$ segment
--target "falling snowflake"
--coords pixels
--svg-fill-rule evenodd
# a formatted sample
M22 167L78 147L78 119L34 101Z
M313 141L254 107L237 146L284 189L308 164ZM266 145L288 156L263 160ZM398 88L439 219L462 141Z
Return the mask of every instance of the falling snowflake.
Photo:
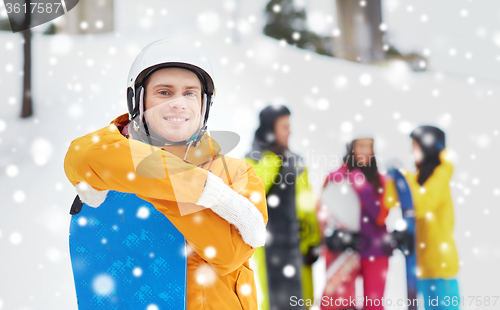
M136 216L141 219L147 219L150 215L150 211L148 207L142 206L137 211L137 212Z
M210 246L208 247L204 250L204 252L205 256L210 259L211 258L215 257L216 253L217 252L215 248L211 246Z
M327 98L320 98L317 102L317 107L320 111L324 111L328 109L330 104Z
M17 203L21 203L25 201L26 195L23 190L18 190L14 192L13 196L13 200Z
M243 296L247 296L251 294L252 290L252 287L248 284L244 284L239 288L240 292Z
M15 245L19 245L22 242L23 238L20 232L14 232L10 235L9 239L11 243Z
M205 12L200 14L197 19L199 28L204 32L208 34L212 34L216 32L219 28L220 24L220 19L217 13L213 12L209 11L211 12Z
M88 222L86 217L81 216L81 217L78 218L77 223L81 226L86 226Z
M359 78L359 81L362 86L368 86L372 83L372 79L371 75L367 73L363 73Z
M273 194L267 197L267 203L269 207L274 208L278 206L280 202L280 200L278 196Z
M134 172L130 172L127 174L127 178L132 181L133 180L135 179L136 175Z
M294 266L292 265L287 265L283 268L283 272L284 276L290 278L294 276L296 272L296 270Z
M139 277L142 276L143 273L142 268L138 267L134 267L136 268L133 268L132 273L135 277Z
M200 285L206 286L214 283L217 277L215 272L212 267L208 264L202 264L196 271L196 282Z
M344 133L348 133L352 132L353 128L353 126L351 122L347 121L344 122L340 124L342 125L340 127L342 132Z
M261 201L262 198L260 193L255 191L256 192L252 192L250 196L250 201L254 202L252 203L257 203Z
M338 76L334 81L334 86L339 89L343 89L347 86L348 82L347 78L344 76Z
M47 249L45 253L48 260L53 263L58 263L62 261L63 255L61 251L54 247L51 247Z
M107 274L101 274L97 276L93 280L92 284L92 288L94 292L98 295L102 296L106 296L110 294L115 288L115 282L112 277Z
M324 33L327 31L328 25L327 19L327 15L322 12L318 11L311 11L313 12L308 12L307 17L307 25L310 30L317 33Z
M37 138L39 139L34 140L31 146L31 155L34 161L37 165L42 166L46 164L51 158L53 153L53 147L51 142L46 139L42 138Z
M409 134L411 131L413 127L413 126L410 122L406 121L402 121L401 123L400 121L399 128L400 132L404 134Z

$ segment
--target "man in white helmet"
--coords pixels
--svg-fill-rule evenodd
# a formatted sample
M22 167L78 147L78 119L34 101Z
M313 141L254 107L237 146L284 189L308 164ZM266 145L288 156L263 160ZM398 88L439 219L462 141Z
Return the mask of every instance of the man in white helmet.
M78 195L71 209L70 249L79 309L215 309L219 310L256 309L257 305L254 277L248 261L257 247L264 246L267 210L264 187L251 166L242 160L231 158L220 154L221 146L206 133L208 116L215 90L208 59L195 48L176 45L163 40L152 43L143 49L132 65L128 79L127 95L129 112L113 120L110 125L72 141L65 159L65 170L68 178L77 189Z

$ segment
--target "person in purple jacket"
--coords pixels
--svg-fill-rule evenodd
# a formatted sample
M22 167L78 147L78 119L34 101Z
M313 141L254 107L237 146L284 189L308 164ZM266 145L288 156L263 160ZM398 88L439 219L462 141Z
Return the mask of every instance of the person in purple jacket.
M393 193L393 186L388 186L391 181L387 180L379 173L373 147L374 141L373 137L367 134L358 134L347 146L347 153L343 160L343 164L337 171L330 173L325 183L341 180L349 181L358 196L361 206L360 219L360 232L354 236L355 241L351 247L358 251L361 259L359 274L363 279L364 293L364 310L370 310L375 309L382 310L383 306L379 303L384 295L385 286L389 257L393 251L390 245L390 235L387 231L385 220L388 214L388 210L396 205L395 193ZM334 252L342 248L342 236L351 232L337 231L324 243ZM351 296L354 292L354 282L345 291ZM336 307L327 309L342 309ZM349 298L344 294L343 298Z

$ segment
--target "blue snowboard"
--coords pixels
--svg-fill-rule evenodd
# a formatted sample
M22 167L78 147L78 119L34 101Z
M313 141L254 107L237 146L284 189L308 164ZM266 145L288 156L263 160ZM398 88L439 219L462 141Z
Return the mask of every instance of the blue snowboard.
M410 189L404 177L398 169L390 169L389 174L393 179L395 183L401 206L403 218L405 221L407 226L406 231L415 237L415 223L413 203ZM406 270L407 286L408 300L412 301L410 306L407 308L410 310L417 310L417 303L413 304L413 300L417 299L417 286L416 265L415 246L415 242L413 242L412 248L404 249L403 254L404 252L406 263Z
M69 245L79 310L92 310L109 309L118 310L175 309L186 310L186 245L184 237L171 222L150 203L139 198L134 194L109 191L106 199L97 209L84 204L79 213L72 216L70 227Z

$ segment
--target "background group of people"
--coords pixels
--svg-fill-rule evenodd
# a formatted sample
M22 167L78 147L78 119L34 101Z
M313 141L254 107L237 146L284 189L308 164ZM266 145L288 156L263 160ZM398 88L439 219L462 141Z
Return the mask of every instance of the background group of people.
M390 257L394 249L405 243L415 249L417 260L418 291L422 293L423 303L427 309L457 309L458 299L458 284L456 278L458 271L458 257L453 235L454 220L453 207L449 185L453 171L445 145L445 133L438 128L430 126L417 127L411 134L416 170L413 174L402 170L412 195L416 229L415 236L388 232L385 223L390 209L400 205L395 183L390 177L379 172L373 146L375 141L370 133L358 133L348 144L342 166L327 176L324 187L336 180L348 180L360 201L359 232L354 232L337 227L334 232L327 232L326 226L331 217L321 198L316 204L307 175L307 168L302 158L288 149L288 139L290 132L290 111L285 105L271 105L260 112L260 125L255 134L252 150L246 155L246 161L253 165L256 174L262 177L266 193L269 219L267 226L268 234L265 247L258 248L254 255L260 287L259 310L296 309L301 306L291 305L291 296L311 302L305 303L304 308L321 303L314 303L312 265L320 255L324 255L327 267L332 265L343 250L354 249L359 255L359 264L355 265L349 277L344 276L332 290L325 289L323 295L337 299L356 299L355 278L361 276L363 280L363 297L381 300L384 293ZM330 304L321 304L321 309L352 309L352 306ZM382 304L364 303L364 309L383 309ZM342 245L345 235L352 233L354 242ZM440 302L437 306L429 307L429 300L438 297Z
M339 178L349 181L356 198L351 211L359 210L356 229L336 225L329 233L325 227L334 215L322 213L324 197L316 204L308 178L308 171L303 159L289 150L290 110L282 105L269 106L260 113L260 124L251 150L244 160L228 157L221 151L229 141L216 140L207 133L207 124L215 90L210 64L200 51L190 46L176 46L165 40L151 42L141 51L132 65L127 81L128 114L122 114L105 127L74 140L69 147L64 163L66 175L78 193L71 208L70 251L79 309L139 309L148 304L167 309L272 310L305 308L291 304L291 297L311 301L314 297L312 265L323 252L327 266L339 264L339 257L349 250L350 272L332 275L336 283L327 285L323 295L337 299L356 298L355 280L358 275L363 277L364 295L374 301L383 297L389 258L393 249L412 240L413 236L389 234L384 223L390 208L397 207L399 198L393 180L379 173L373 147L374 139L368 134L356 136L348 145L343 165L325 179L324 188ZM458 298L458 286L455 277L458 271L458 259L453 236L453 210L449 186L453 168L447 157L444 133L436 127L422 126L412 132L416 173L405 172L405 181L410 187L416 222L415 247L419 290L423 293L425 305L433 296ZM334 303L320 306L324 309L348 309ZM251 270L249 260L253 256L257 264L257 275ZM365 309L380 309L384 306L364 302ZM113 285L102 285L102 278Z

